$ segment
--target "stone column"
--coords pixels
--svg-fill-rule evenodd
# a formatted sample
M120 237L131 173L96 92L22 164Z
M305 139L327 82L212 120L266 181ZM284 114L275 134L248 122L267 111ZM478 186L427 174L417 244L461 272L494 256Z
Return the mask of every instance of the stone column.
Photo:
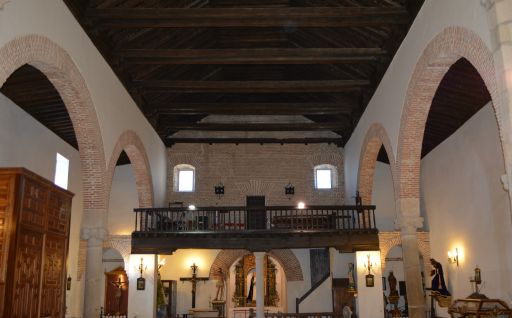
M264 260L265 252L254 252L255 257L256 273L256 318L264 318L264 269L263 271L264 264Z
M107 230L102 227L83 227L81 235L83 240L87 240L87 251L86 262L85 281L84 304L84 318L95 318L99 317L101 304L101 294L105 288L102 283L103 271L102 259L103 255L103 242L107 236Z
M400 228L402 245L404 270L406 284L409 313L410 318L425 318L425 302L422 285L417 232L417 229L423 227L423 218L420 217L419 203L419 199L412 198L410 199L401 199L397 200L398 213L398 217L396 221L396 226Z

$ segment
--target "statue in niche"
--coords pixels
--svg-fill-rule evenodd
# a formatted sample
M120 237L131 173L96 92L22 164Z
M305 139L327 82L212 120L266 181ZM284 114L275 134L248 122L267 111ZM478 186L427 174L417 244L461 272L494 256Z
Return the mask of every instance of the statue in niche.
M256 296L257 292L256 285L256 280L260 278L255 275L255 259L253 255L245 255L235 266L235 291L232 298L235 307L254 307L256 304ZM263 283L264 305L273 307L278 306L279 300L279 295L277 289L277 270L276 265L266 255L264 259L263 278Z
M255 288L255 281L256 275L257 274L253 273L250 280L249 287L249 291L247 295L246 302L248 304L249 304L253 301L255 301L255 293L256 295Z
M349 263L348 266L349 270L348 271L348 278L349 282L348 287L351 288L355 288L355 284L354 269L354 265L353 263Z
M447 289L444 278L444 275L442 265L438 262L435 259L431 258L430 261L433 268L431 271L432 281L431 286L431 290L440 294L441 295L445 296L449 296L451 295Z
M216 284L217 289L216 296L214 300L216 301L220 301L224 300L224 288L225 284L226 276L223 271L222 268L219 268L218 271L218 280Z

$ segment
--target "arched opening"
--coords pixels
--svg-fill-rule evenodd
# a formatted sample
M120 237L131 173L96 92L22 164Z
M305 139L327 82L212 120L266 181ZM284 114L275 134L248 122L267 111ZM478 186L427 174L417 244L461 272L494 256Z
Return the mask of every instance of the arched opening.
M129 291L128 284L128 280L124 260L120 252L113 248L109 247L103 249L103 256L102 261L104 273L103 277L104 289L104 293L102 293L102 301L105 315L126 315L128 310L128 295Z
M500 108L496 97L497 87L492 54L478 36L472 32L458 27L449 27L436 36L424 51L417 64L408 89L400 130L397 159L398 195L400 202L400 225L420 227L420 197L422 214L427 220L425 226L430 229L432 257L442 264L449 279L448 286L454 297L464 297L471 293L467 278L473 274L475 264L486 268L493 295L499 298L507 298L507 289L500 278L510 273L502 267L504 255L498 251L509 249L500 237L509 231L509 214L502 211L510 211L508 194L502 190L498 179L504 172L502 144L500 139L501 127L495 111ZM456 248L461 252L464 266L448 264L446 254ZM478 106L472 104L489 95L493 102ZM423 144L426 152L429 144L434 144L433 148L422 160ZM434 146L435 134L440 134L440 145ZM417 278L413 266L409 266L408 274ZM489 249L489 245L497 245L502 247ZM474 98L475 92L480 98ZM485 236L485 240L477 239ZM478 235L473 235L477 229Z
M0 155L0 166L23 166L52 181L55 173L55 160L57 152L69 159L69 190L75 193L73 201L70 226L69 250L67 262L68 278L71 278L70 290L66 291L67 313L76 316L81 315L83 285L78 280L79 236L82 220L94 213L101 215L105 212L104 178L105 164L101 132L94 107L85 82L71 58L65 51L47 38L34 35L29 35L14 39L0 48L0 103L2 123L1 147L10 149ZM99 304L91 309L99 314Z

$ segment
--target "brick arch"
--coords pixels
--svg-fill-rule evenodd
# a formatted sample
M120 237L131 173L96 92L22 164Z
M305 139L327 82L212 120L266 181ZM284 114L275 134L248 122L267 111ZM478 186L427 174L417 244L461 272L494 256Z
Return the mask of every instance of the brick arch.
M422 143L426 122L433 98L442 79L452 64L461 58L465 58L475 67L482 78L491 96L503 149L503 135L498 94L498 90L492 53L478 35L471 31L460 27L448 27L436 36L426 47L418 61L409 83L400 125L398 150L397 155L398 197L402 199L418 199L420 195L420 167Z
M359 164L358 179L358 185L357 187L363 202L363 204L371 204L372 200L373 178L374 177L376 164L379 151L382 146L385 148L390 164L393 185L395 190L395 200L397 193L396 189L395 164L394 155L389 138L383 126L379 123L375 123L371 125L366 134L361 151Z
M401 233L396 231L392 232L379 232L379 247L381 255L381 268L383 272L386 265L386 257L393 248L397 246L402 246ZM417 232L417 240L419 252L422 257L423 255L424 272L426 273L430 267L430 262L431 252L430 245L429 232Z
M287 281L303 281L302 269L298 260L293 252L288 249L277 249L275 250L271 250L268 254L277 261L283 267ZM251 253L250 251L239 249L232 250L220 250L211 266L209 276L213 278L217 276L218 270L222 269L224 273L228 272L230 267L235 261L244 256Z
M79 148L84 196L84 210L95 210L101 212L105 210L107 202L105 194L105 171L106 167L102 137L97 115L85 81L69 54L63 49L46 37L37 35L27 35L13 39L0 48L0 88L10 75L23 65L28 64L38 69L44 74L57 90L65 105L73 125Z
M107 173L107 184L106 188L107 194L107 198L110 198L110 194L112 183L117 161L122 151L124 150L129 158L132 166L135 177L139 203L139 207L153 207L153 186L151 172L149 162L145 148L139 136L133 130L126 130L119 137L111 156Z

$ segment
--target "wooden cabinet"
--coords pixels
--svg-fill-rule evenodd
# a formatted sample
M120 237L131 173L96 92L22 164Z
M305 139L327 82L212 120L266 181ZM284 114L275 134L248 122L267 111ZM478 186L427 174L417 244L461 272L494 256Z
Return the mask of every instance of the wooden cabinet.
M0 316L5 318L30 317L65 317L65 296L66 262L68 246L70 214L73 194L56 186L51 182L23 168L0 168Z

